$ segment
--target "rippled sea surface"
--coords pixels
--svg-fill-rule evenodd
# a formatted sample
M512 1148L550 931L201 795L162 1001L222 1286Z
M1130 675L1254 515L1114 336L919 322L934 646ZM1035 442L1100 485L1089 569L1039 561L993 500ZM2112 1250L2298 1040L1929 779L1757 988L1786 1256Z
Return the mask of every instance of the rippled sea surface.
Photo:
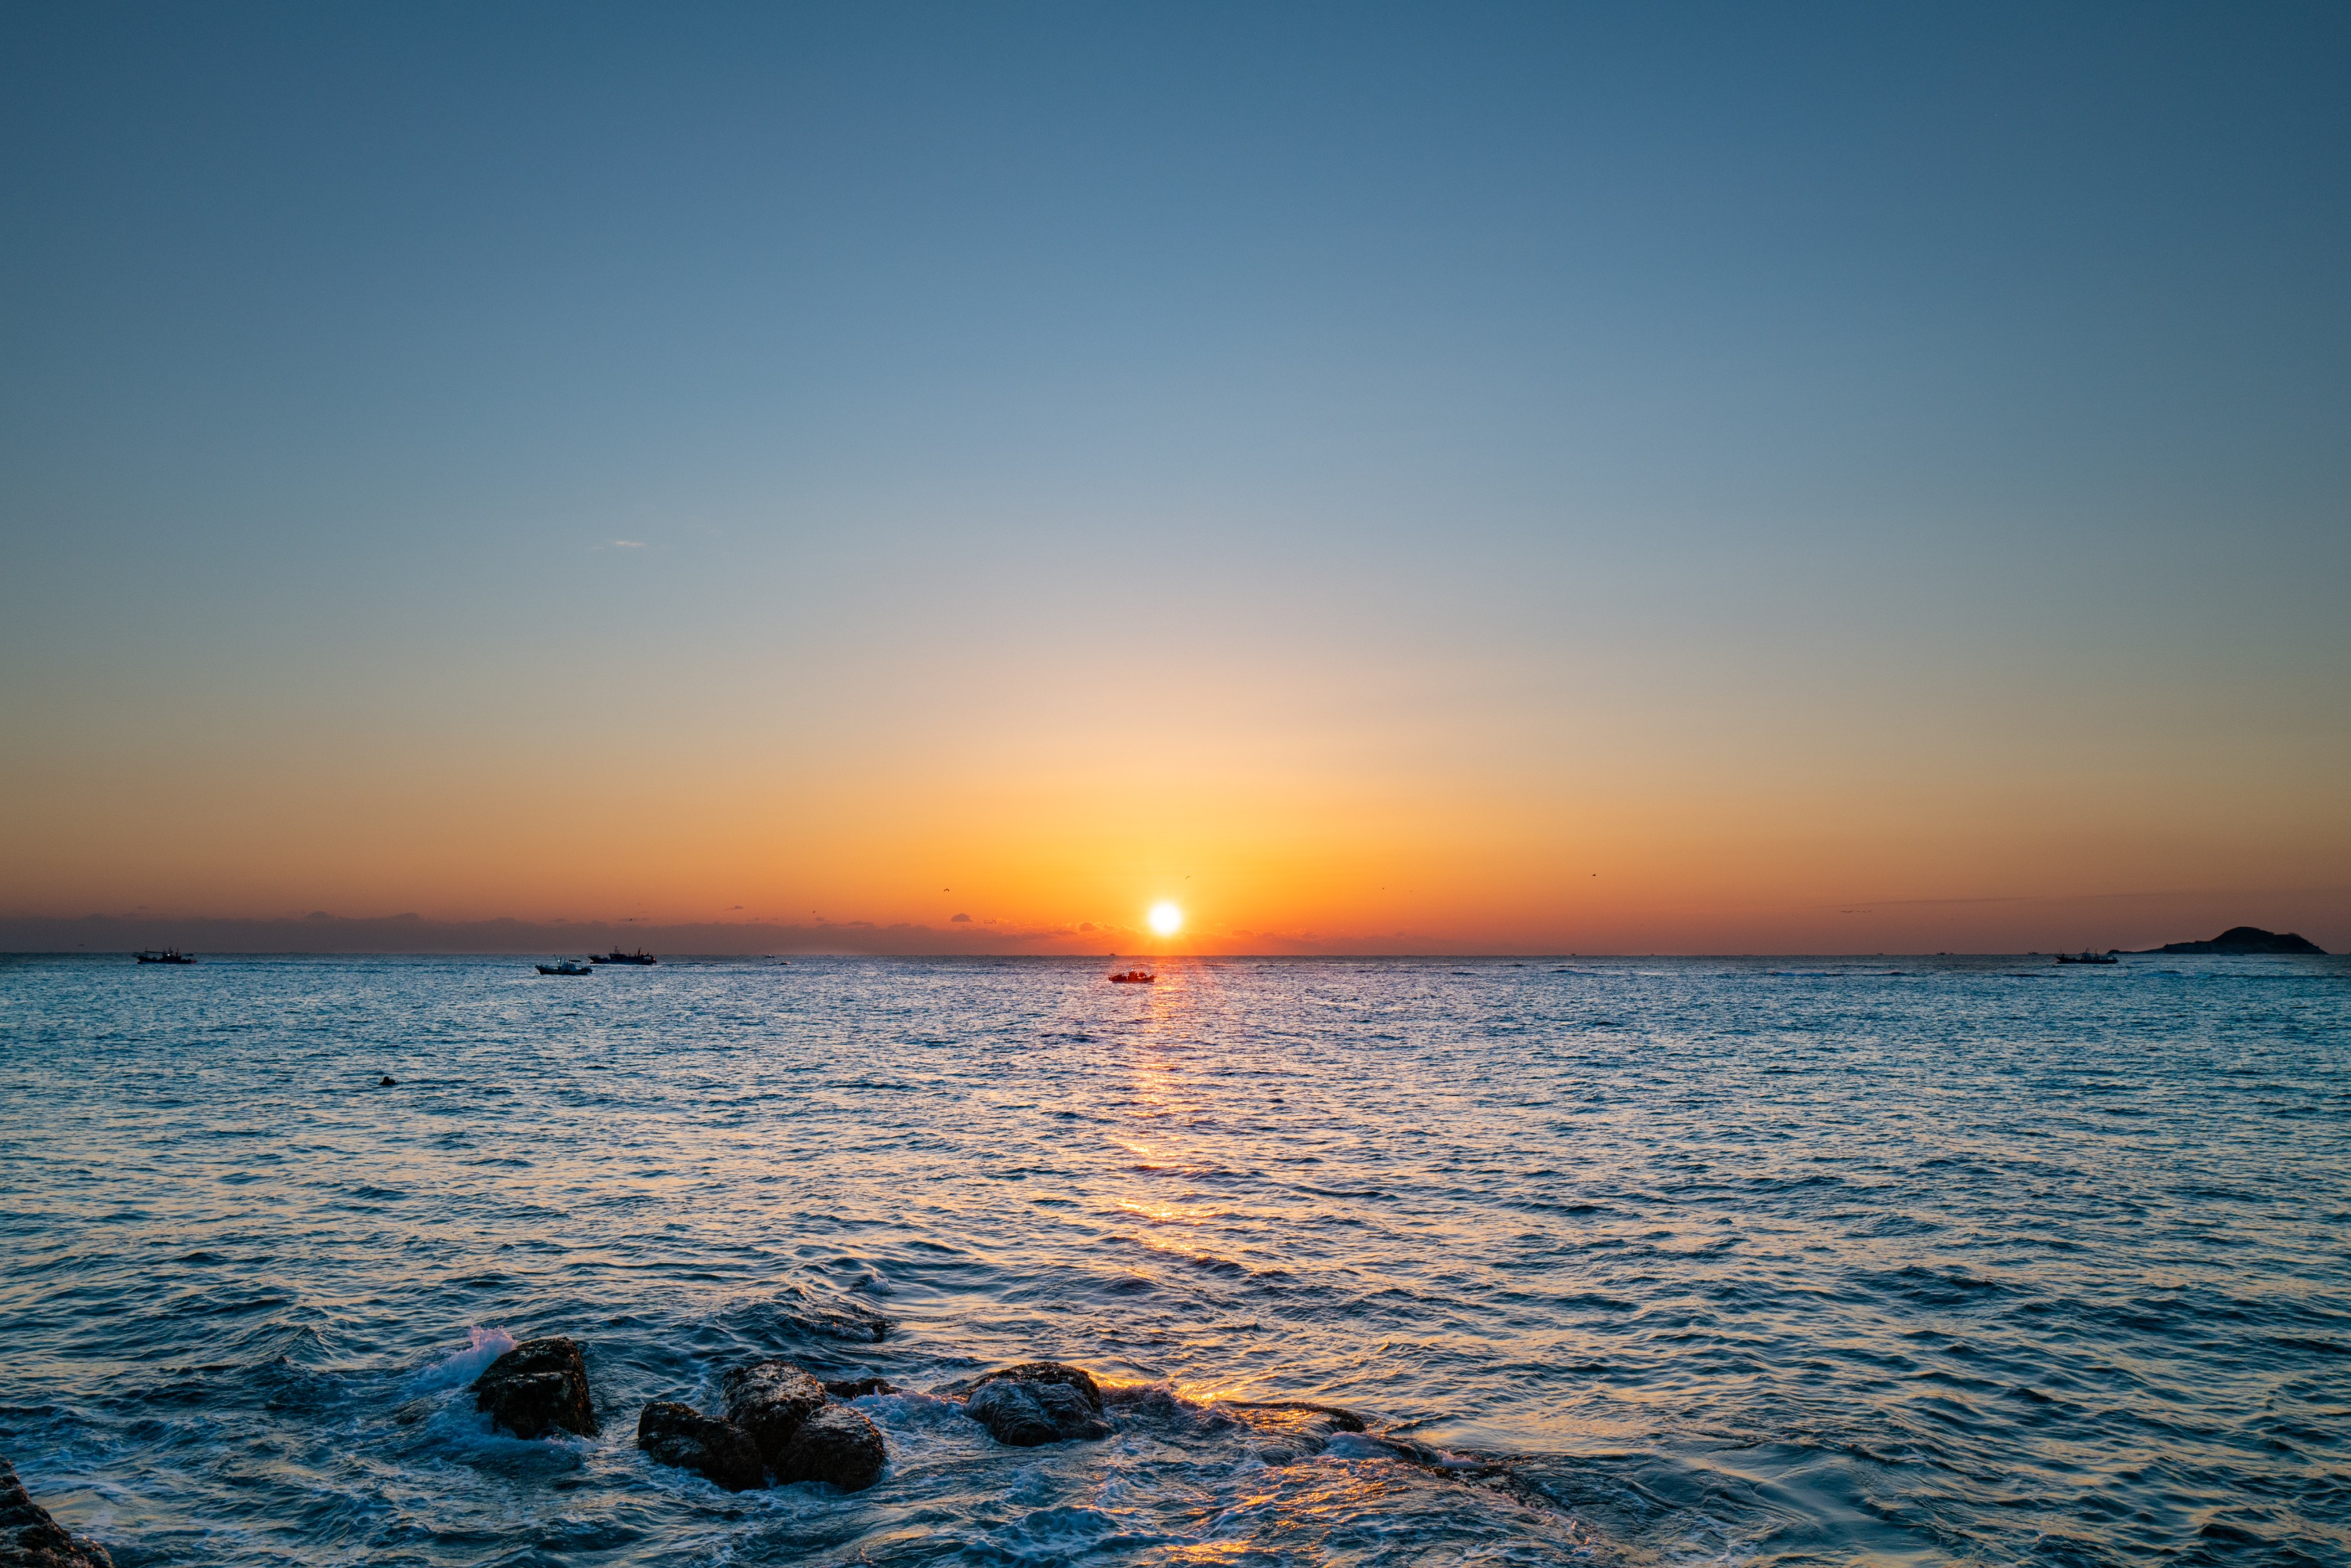
M57 1515L136 1564L2198 1563L2351 1563L2351 965L2338 959L2137 958L2095 971L2028 961L1170 961L1155 987L1109 986L1098 961L713 961L547 979L515 959L217 959L179 970L95 958L0 959L0 1448ZM648 1399L712 1400L726 1366L780 1353L831 1376L877 1373L907 1392L862 1399L893 1453L881 1484L850 1497L813 1485L733 1496L639 1454L632 1428ZM925 1390L1000 1363L1050 1355L1119 1383L1110 1440L1009 1450ZM504 1332L573 1334L587 1350L603 1436L530 1444L491 1433L464 1388ZM1371 1433L1300 1443L1232 1404L1289 1397L1358 1410Z

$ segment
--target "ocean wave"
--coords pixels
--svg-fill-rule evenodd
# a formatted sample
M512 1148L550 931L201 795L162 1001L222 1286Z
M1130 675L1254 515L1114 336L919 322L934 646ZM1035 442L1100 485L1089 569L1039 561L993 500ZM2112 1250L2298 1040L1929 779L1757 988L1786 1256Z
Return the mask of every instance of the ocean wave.
M664 967L659 983L551 1007L477 962L245 964L178 977L206 1016L191 1021L131 969L64 960L0 966L15 1260L0 1286L0 1441L46 1502L151 1567L678 1562L1556 1563L2351 1560L2333 1462L2351 1289L2335 1236L2351 1209L2351 998L2330 972L2015 991L1999 968L1577 962L1573 987L1503 965L1235 962L1137 1012L1044 965L796 963L785 991L740 967ZM636 1449L636 1413L656 1398L714 1407L727 1367L772 1354L896 1390L856 1398L890 1445L882 1483L853 1496L807 1484L732 1495ZM989 1368L1043 1356L1083 1363L1104 1381L1110 1438L1006 1449L938 1390ZM601 1435L528 1442L492 1429L469 1385L514 1340L552 1332L585 1345ZM426 1054L437 1089L357 1094L335 1065Z

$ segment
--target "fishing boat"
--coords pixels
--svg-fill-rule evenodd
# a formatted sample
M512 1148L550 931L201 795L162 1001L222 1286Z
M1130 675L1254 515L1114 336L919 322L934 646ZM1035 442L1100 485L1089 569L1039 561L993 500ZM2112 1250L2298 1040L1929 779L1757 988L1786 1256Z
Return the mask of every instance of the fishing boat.
M134 955L136 962L141 964L192 965L196 961L191 956L176 949L140 951Z
M559 960L552 964L538 964L535 967L541 976L555 976L576 977L592 975L595 971L589 965L571 960Z
M602 955L592 955L590 961L596 965L612 964L621 965L653 966L658 962L657 957L641 949L634 953L623 953L616 947L610 952Z
M1134 970L1110 975L1109 979L1111 983L1130 984L1148 984L1155 982L1155 974L1140 969Z
M2054 961L2061 965L2116 965L2118 959L2113 955L2097 955L2086 949L2078 955L2057 954Z

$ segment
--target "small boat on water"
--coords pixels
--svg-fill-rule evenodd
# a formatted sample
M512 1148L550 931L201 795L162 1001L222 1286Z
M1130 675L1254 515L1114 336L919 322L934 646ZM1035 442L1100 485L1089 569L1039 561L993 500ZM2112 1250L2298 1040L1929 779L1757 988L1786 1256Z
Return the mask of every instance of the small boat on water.
M616 948L606 954L590 956L590 962L597 965L612 964L623 965L650 966L657 964L657 957L641 949L634 953L624 953Z
M191 965L196 962L193 958L177 949L142 950L134 955L136 962L144 964Z
M549 964L538 964L535 967L541 976L555 976L576 977L591 975L596 972L589 965L568 959Z
M2099 956L2086 949L2078 955L2057 954L2054 961L2061 965L2085 964L2089 965L2116 965L2118 959L2111 954Z
M1109 977L1110 983L1131 984L1150 984L1155 981L1156 975L1141 969L1134 969L1125 972L1113 974Z

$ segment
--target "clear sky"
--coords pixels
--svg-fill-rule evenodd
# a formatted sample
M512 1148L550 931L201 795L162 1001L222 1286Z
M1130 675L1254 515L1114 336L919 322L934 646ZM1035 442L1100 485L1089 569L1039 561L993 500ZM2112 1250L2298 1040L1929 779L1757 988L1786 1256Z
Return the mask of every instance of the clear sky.
M2247 920L2351 944L2351 8L2328 5L143 6L12 5L0 28L0 910L897 922L1086 946L1175 898L1192 946L1826 951L2142 942Z

